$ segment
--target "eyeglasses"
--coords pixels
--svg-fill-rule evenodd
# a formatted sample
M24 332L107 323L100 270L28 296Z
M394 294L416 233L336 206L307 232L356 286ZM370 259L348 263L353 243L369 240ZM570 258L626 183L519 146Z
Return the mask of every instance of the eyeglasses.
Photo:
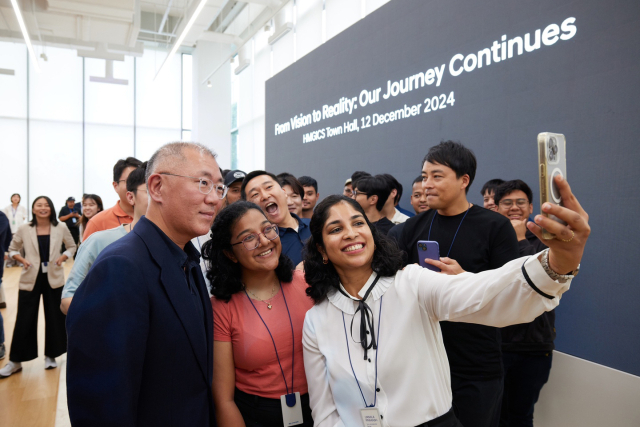
M353 190L353 196L354 198L358 196L357 195L361 194L362 195L367 195L367 193L365 193L362 191L357 190Z
M199 181L199 191L203 194L209 194L215 187L217 195L221 199L225 199L228 189L228 187L222 184L214 184L212 180L205 178L200 178L169 173L163 172L159 172L159 174L173 176L189 178Z
M514 204L514 200L512 199L504 199L499 202L499 206L507 208L511 208ZM523 208L526 207L529 203L530 202L526 199L517 199L516 201L515 199L515 203L519 208Z
M279 237L277 225L272 225L264 228L262 233L252 233L248 235L240 242L234 243L230 246L234 246L242 243L247 250L253 250L257 248L260 244L260 240L259 236L262 235L268 240L270 241L274 240Z

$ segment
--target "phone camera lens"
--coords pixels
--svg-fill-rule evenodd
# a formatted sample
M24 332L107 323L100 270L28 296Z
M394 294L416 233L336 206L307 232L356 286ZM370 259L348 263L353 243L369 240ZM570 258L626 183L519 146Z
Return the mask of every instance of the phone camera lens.
M548 155L549 161L553 161L552 162L557 160L558 148L557 142L555 138L551 137L548 142Z

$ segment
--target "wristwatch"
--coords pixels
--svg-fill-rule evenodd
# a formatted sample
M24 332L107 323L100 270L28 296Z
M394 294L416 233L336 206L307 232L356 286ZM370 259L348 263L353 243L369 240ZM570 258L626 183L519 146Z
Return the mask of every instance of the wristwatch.
M565 282L574 278L578 274L580 269L580 265L573 271L568 274L559 274L552 270L549 265L549 248L543 251L542 257L540 262L544 270L551 279L562 282Z

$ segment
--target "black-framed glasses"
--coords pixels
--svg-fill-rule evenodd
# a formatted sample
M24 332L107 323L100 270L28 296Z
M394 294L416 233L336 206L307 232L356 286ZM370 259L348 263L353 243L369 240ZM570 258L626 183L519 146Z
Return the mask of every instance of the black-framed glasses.
M173 176L189 178L199 181L199 191L203 194L209 194L215 187L217 195L221 199L225 199L228 189L228 187L222 184L216 184L210 179L206 178L180 175L166 172L159 172L159 174Z
M519 208L523 208L527 206L530 202L526 199L520 198L522 199L516 199L515 201L512 199L506 199L500 200L499 205L499 206L507 208L511 208L513 206L514 202Z
M242 243L244 247L248 250L253 250L257 248L260 244L260 235L263 235L266 239L270 241L274 240L279 237L278 230L278 226L274 224L264 228L262 233L252 233L248 235L240 242L234 243L230 246L234 246Z
M353 190L353 196L354 198L358 196L357 195L361 194L366 196L367 194L362 191L358 190Z

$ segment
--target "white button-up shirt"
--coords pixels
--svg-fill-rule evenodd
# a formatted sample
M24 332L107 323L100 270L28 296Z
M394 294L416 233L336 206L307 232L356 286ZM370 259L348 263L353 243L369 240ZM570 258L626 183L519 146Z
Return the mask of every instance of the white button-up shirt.
M378 350L368 349L368 360L363 360L364 352L359 342L360 314L354 316L358 303L335 290L325 300L307 312L303 330L303 343L305 367L315 427L341 426L348 427L362 426L360 410L364 408L363 393L368 406L373 404L376 386L378 389L376 403L382 418L382 425L388 427L413 427L443 415L451 409L452 399L449 365L438 321L452 321L474 323L497 327L530 322L542 313L556 307L562 294L569 288L570 282L560 283L552 280L544 271L537 257L515 259L499 269L476 274L465 273L454 276L440 274L412 264L391 277L381 277L366 300L373 313ZM537 292L528 284L521 271L523 264L531 281L543 293L554 298L550 299ZM358 294L362 298L375 279L375 272ZM351 364L362 389L362 395L354 376ZM354 337L350 333L352 318ZM376 385L376 358L378 381ZM349 361L347 345L351 356Z

